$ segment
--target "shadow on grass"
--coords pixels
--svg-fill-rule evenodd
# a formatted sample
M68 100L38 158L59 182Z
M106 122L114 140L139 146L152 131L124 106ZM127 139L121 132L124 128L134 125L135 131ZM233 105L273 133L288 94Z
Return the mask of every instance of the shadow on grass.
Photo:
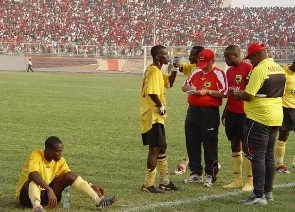
M20 205L20 204L13 200L9 200L6 198L0 197L0 209L1 207L0 211L12 212L16 210L17 210L28 209L24 207Z

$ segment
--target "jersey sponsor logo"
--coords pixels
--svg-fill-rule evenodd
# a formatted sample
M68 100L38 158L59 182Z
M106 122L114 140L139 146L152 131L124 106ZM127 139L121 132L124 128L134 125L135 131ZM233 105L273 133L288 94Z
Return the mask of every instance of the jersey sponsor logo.
M204 88L207 89L209 89L211 86L211 82L210 81L206 81L204 84Z
M236 75L235 78L236 84L240 84L242 81L242 75Z

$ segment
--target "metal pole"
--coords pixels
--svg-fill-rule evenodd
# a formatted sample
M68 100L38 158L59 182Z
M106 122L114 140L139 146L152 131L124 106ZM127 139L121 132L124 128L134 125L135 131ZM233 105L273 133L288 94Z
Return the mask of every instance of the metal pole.
M155 4L154 6L154 13L153 28L153 45L155 45L156 41L156 22L157 12L157 8Z

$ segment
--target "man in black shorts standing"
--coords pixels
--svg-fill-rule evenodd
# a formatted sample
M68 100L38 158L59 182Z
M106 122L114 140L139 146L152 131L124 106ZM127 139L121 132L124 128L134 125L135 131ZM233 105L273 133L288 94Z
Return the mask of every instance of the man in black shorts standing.
M174 185L168 176L168 165L166 157L166 148L167 148L164 124L166 117L166 107L165 88L172 87L177 74L178 68L174 68L170 76L161 70L162 64L168 64L168 60L169 58L167 49L161 45L152 46L151 55L153 59L153 63L147 67L143 81L140 100L140 123L143 145L148 145L149 147L147 162L147 169L144 183L141 190L153 193L164 193L164 190L178 190L178 187ZM159 185L159 188L154 185L157 171L157 165L159 169L161 178Z
M244 123L246 116L244 109L244 102L236 99L234 95L233 96L231 92L235 89L244 90L246 85L246 79L249 73L252 69L252 65L246 62L241 59L241 55L239 47L235 45L230 45L225 49L224 54L226 64L230 67L226 73L229 89L229 93L227 103L222 116L222 122L225 126L225 131L229 141L231 142L231 148L232 152L231 155L232 165L234 177L234 181L227 185L223 186L224 188L233 189L237 189L241 188L245 191L253 191L253 183L251 163L246 157L244 161L245 165L246 177L246 182L243 186L242 173L243 156L242 153L242 142L244 139Z

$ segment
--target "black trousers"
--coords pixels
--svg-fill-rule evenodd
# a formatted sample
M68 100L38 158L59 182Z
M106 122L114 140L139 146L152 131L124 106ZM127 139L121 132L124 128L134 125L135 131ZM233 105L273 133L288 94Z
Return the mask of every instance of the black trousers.
M220 123L219 107L205 107L189 106L186 117L185 122L185 129L186 145L189 158L189 167L191 171L191 174L195 174L202 175L203 171L202 160L202 144L204 151L205 169L205 173L214 177L218 166L218 130Z
M34 72L32 68L32 65L28 65L28 67L27 71L31 71Z
M279 126L267 126L253 120L246 118L245 123L245 128L246 132L245 135L245 139L248 143L248 148L250 153L255 157L251 160L253 176L253 183L254 191L253 191L256 196L261 197L265 193L272 191L273 187L273 183L275 174L275 172L274 146L279 128Z

